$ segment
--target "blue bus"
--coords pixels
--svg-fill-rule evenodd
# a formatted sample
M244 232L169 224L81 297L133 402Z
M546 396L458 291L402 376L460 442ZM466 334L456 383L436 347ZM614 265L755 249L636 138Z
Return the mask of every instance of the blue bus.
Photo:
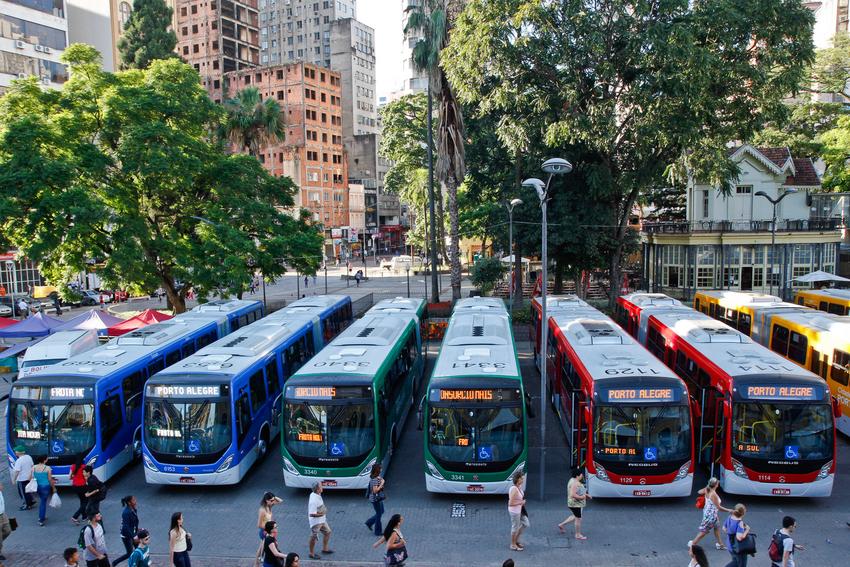
M141 456L141 424L143 387L149 377L219 339L244 316L253 319L262 316L262 304L256 301L232 300L220 304L217 313L190 311L172 319L141 328L111 340L106 344L39 371L15 382L11 390L7 415L7 453L10 463L15 463L14 446L22 445L32 457L46 455L59 485L70 485L70 467L82 456L85 463L93 466L98 479L107 480L129 463Z
M351 301L347 296L319 296L299 301L233 333L160 372L148 381L144 394L142 447L146 482L153 484L189 484L222 485L239 483L255 462L263 458L279 432L282 393L285 381L325 345L325 333L335 336L351 322Z

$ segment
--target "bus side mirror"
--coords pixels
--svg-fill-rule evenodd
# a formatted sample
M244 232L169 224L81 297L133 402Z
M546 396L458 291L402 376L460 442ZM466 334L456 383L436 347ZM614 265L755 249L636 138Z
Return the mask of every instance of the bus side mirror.
M420 401L417 411L417 430L422 431L423 429L423 423L424 417L423 412L423 408L425 400L425 396L423 396Z
M592 413L589 407L585 406L583 409L583 411L585 422L589 424L592 423Z
M840 418L842 415L841 405L837 399L833 397L831 400L832 402L834 418Z
M702 413L701 407L695 398L691 396L689 399L692 413L696 418L701 417Z
M524 392L526 412L529 418L533 419L537 416L533 409L532 399L530 395L526 392Z

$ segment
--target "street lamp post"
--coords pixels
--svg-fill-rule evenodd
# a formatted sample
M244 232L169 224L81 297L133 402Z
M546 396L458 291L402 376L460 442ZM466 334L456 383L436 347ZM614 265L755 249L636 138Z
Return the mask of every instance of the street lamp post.
M513 307L513 301L514 289L516 285L515 261L513 247L512 225L513 213L515 206L522 204L522 200L515 198L510 201L506 206L509 213L509 257L511 261L511 265L510 270L511 274L509 288L509 309L512 313Z
M410 298L410 268L409 264L406 268L407 284L407 297Z
M542 165L542 169L548 176L546 183L536 178L526 179L521 185L533 187L536 191L540 201L542 220L542 256L541 299L540 354L541 358L540 363L541 374L540 387L540 446L541 450L540 463L540 495L541 501L545 496L545 464L546 402L548 335L547 302L547 282L548 278L547 269L548 256L547 219L547 202L549 198L549 191L552 178L556 175L566 174L571 172L573 168L569 162L560 158L552 158L545 161Z
M784 193L775 198L773 198L763 191L757 191L754 196L760 196L766 198L772 205L771 243L770 281L770 294L773 295L773 268L776 261L775 246L776 222L777 222L776 211L777 205L789 194L797 193L797 188L788 188Z

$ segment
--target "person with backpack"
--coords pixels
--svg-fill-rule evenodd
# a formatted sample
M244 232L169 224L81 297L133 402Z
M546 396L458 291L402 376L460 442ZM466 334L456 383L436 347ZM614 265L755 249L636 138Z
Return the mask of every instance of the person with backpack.
M128 567L150 567L150 553L149 549L150 539L150 533L146 529L142 529L137 532L138 541L138 545L131 554L128 560Z
M101 522L102 517L99 511L92 514L89 518L89 523L84 526L81 530L78 542L80 548L84 549L84 557L87 567L110 567L108 557L104 531Z
M772 536L770 545L768 550L768 554L771 561L771 567L795 567L794 552L797 550L805 550L804 547L795 543L792 536L797 527L796 520L790 516L784 516L782 523L782 528L775 531Z
M106 498L107 488L105 484L93 474L93 467L90 465L86 465L83 470L83 474L86 480L86 489L85 496L87 499L86 512L86 516L90 518L95 514L100 513L100 504Z
M138 531L139 521L137 511L137 501L135 496L129 495L122 498L121 503L123 507L120 535L125 548L125 554L115 559L112 563L112 567L125 560L129 559L139 541L137 533Z

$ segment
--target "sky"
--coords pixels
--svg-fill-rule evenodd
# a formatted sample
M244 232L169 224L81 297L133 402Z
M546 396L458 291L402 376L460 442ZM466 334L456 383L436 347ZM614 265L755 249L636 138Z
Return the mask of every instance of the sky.
M403 42L402 19L402 0L357 0L357 19L375 29L376 51L376 95L379 98L401 88L402 55L401 50Z

